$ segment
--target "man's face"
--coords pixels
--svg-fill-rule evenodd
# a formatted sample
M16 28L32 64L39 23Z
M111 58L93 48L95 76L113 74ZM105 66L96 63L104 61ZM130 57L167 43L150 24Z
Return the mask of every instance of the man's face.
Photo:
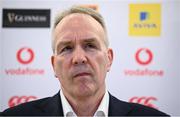
M54 31L55 43L55 52L52 58L52 63L54 70L55 74L60 81L63 92L67 95L74 97L80 97L91 96L99 93L103 94L105 90L105 80L106 74L109 70L112 62L113 56L112 50L106 47L104 41L105 37L105 33L101 25L94 19L91 16L83 14L75 13L65 17L56 27Z

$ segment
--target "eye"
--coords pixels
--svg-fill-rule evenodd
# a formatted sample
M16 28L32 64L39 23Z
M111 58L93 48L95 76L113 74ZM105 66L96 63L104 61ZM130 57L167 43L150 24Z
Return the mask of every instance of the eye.
M70 52L73 48L70 46L65 46L65 47L61 49L60 53L66 52Z
M92 49L90 48L94 49L97 48L95 44L91 43L87 43L85 46L85 48L89 48Z

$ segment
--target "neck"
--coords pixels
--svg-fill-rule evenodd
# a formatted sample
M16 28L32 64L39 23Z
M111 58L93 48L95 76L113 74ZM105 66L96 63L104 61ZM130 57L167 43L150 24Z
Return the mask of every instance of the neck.
M100 91L97 91L95 95L90 96L81 98L76 97L76 98L73 97L64 92L63 92L66 98L70 104L77 115L78 116L93 116L96 111L98 108L105 93L105 88Z

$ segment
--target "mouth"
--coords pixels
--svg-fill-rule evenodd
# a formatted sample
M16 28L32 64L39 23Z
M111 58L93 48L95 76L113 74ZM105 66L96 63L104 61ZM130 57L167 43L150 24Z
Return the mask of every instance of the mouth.
M83 73L76 73L78 74L74 75L74 78L81 77L86 77L91 75L92 74L85 72L81 72Z

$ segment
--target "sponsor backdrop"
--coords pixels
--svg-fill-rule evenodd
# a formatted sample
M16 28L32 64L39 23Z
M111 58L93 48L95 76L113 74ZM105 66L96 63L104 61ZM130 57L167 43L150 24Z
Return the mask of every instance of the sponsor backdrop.
M114 62L111 70L106 77L107 88L111 93L120 99L125 101L143 104L166 112L171 115L180 115L180 61L179 44L180 40L180 1L178 0L140 0L142 1L134 0L95 1L73 0L38 0L34 1L28 0L1 0L0 9L1 19L0 42L0 68L1 72L0 77L0 111L13 106L26 102L54 95L60 88L59 81L54 76L50 60L52 54L51 45L51 32L54 17L56 13L73 5L82 5L86 7L90 7L98 11L104 16L107 26L110 45L114 50Z

